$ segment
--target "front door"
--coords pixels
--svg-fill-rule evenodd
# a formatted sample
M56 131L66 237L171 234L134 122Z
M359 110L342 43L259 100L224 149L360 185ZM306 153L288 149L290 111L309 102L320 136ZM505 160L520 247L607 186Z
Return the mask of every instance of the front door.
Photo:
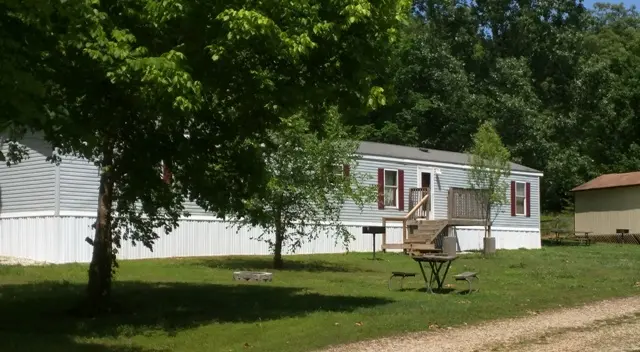
M424 188L431 188L431 174L427 172L422 172L421 175L421 187Z
M434 219L433 212L431 208L431 204L433 204L432 179L432 173L422 171L418 174L420 175L418 182L418 186L424 190L424 192L428 192L430 197L427 203L423 207L421 213L426 214L428 219Z

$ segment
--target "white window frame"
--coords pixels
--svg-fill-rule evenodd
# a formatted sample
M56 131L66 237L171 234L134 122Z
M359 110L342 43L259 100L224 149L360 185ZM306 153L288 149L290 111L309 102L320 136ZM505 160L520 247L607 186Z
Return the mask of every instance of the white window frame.
M387 171L394 172L395 172L395 185L396 183L395 190L395 197L394 195L395 204L393 205L387 205L386 202L386 198L384 198L384 206L385 208L389 208L398 209L399 207L398 200L399 202L399 170L397 169L384 169L383 174L383 195L387 196L386 195L386 191L387 187L392 188L390 187L394 187L394 186L387 186L386 182L387 176Z
M526 216L527 212L527 203L526 186L526 182L520 181L516 181L515 184L515 188L514 190L515 194L514 198L516 203L514 204L515 212L516 216ZM523 212L518 214L518 210L517 206L519 197L523 199ZM521 196L518 195L518 184L522 184L523 186L523 193L525 193Z
M343 176L344 178L344 164L334 164L332 168L330 177L332 178L330 183L334 184L338 182L337 180L340 180Z

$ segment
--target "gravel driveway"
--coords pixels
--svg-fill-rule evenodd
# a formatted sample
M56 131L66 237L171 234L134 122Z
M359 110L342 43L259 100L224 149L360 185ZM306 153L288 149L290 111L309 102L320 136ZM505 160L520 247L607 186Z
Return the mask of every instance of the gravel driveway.
M402 336L339 346L325 350L325 352L415 352L448 351L466 352L495 351L529 352L536 351L554 352L558 351L569 352L640 352L640 296L628 298L604 301L575 308L554 310L521 318L499 320L457 328L418 333Z

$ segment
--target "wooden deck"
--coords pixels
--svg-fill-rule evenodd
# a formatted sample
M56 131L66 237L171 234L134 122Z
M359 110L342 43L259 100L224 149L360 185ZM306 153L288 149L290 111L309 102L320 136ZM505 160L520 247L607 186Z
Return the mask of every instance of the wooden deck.
M429 198L428 190L417 188L415 193L423 197L419 201L413 200L411 209L405 216L383 217L383 226L392 221L403 222L403 243L387 243L385 233L382 237L382 250L401 249L405 252L415 254L434 252L441 252L442 250L438 244L441 243L440 239L448 234L449 228L457 226L484 226L484 221L482 217L483 212L475 194L476 190L457 188L451 188L448 193L448 218L442 219L428 220L428 210L427 206Z
M422 219L418 219L414 220L407 220L407 226L418 226L422 224L434 221L446 220L449 226L484 226L484 220L478 219L438 219L434 220Z
M448 225L451 226L484 226L484 220L478 219L448 219Z

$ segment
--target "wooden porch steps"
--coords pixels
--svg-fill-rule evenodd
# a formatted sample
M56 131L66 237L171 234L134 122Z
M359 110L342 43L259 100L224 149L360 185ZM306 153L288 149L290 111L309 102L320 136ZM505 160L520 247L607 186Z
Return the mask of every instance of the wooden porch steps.
M382 250L393 249L393 250L400 249L404 249L404 246L406 246L402 243L393 243L391 244L382 244L381 246Z
M395 243L393 244L386 244L382 245L382 250L402 250L410 254L433 253L438 253L442 250L437 248L432 244L420 243Z
M435 252L441 252L441 249L435 248L435 241L440 233L448 226L448 220L419 220L413 222L409 227L407 235L408 238L404 239L404 242L400 244L382 244L382 250L391 249L401 249L406 252L415 254Z
M419 220L408 223L408 229L407 238L401 243L383 244L381 249L401 249L407 252L418 252L422 253L431 252L441 252L441 249L435 248L435 242L439 234L446 230L450 226L474 226L483 225L482 220L470 219L442 219L438 220Z
M415 236L405 240L404 243L412 244L413 243L426 243L430 242L433 238L433 236L424 235L422 236Z
M419 243L432 244L440 233L448 226L448 220L433 220L429 221L425 221L419 222L415 228L410 229L408 234L408 238L403 242L408 243Z

